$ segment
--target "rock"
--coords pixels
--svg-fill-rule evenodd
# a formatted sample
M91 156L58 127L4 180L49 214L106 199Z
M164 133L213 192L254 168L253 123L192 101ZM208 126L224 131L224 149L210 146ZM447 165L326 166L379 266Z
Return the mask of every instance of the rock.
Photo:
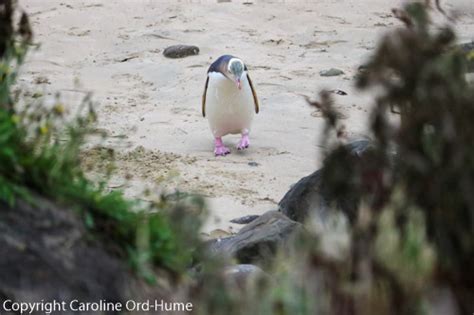
M211 253L230 257L234 257L241 263L245 264L259 262L266 263L272 258L280 246L285 246L292 235L296 232L302 229L302 225L289 219L284 215L277 211L269 211L262 215L257 219L245 226L234 236L211 242L209 248Z
M250 161L249 163L248 161L248 165L252 167L256 167L260 165L259 163L254 161Z
M320 71L319 75L325 77L338 76L344 74L344 72L342 70L334 68L330 68L332 69Z
M305 224L306 231L317 237L319 241L319 250L324 256L333 260L345 261L350 253L351 237L351 225L355 220L359 204L359 198L354 187L350 183L336 194L330 188L326 181L327 171L323 168L302 179L292 186L279 203L279 210L291 219ZM366 155L372 147L370 140L359 140L347 144L344 149L350 152L350 162L365 162L370 155ZM328 162L333 164L330 168L337 168L338 164L337 156ZM329 165L327 160L324 165ZM347 163L347 160L341 163Z
M308 216L311 215L316 217L323 221L327 221L332 207L336 207L344 212L352 223L353 219L358 206L358 200L347 196L334 196L323 182L323 169L319 169L310 175L303 178L291 187L291 189L287 192L279 203L279 210L292 220L303 223ZM362 158L362 154L372 146L368 140L359 140L346 145L353 155Z
M287 192L279 203L279 210L289 218L292 220L303 223L309 214L317 212L320 215L325 215L329 209L329 201L327 196L324 196L322 181L322 170L318 170L310 175L303 178L291 187L291 189Z
M245 216L233 219L230 221L231 223L240 224L247 224L255 220L260 216L258 215L249 215Z
M122 260L104 248L104 244L93 240L84 226L83 221L74 210L61 208L42 198L34 197L34 206L20 200L16 200L15 206L11 207L0 201L0 300L7 298L17 302L31 302L59 300L67 303L75 299L86 302L95 302L103 300L125 303L130 298L140 298L138 283L133 277L126 260ZM89 314L94 312L84 312Z
M164 56L170 58L183 58L185 57L199 54L199 49L197 46L185 45L175 45L173 46L167 47L163 52Z
M345 96L347 95L347 92L344 91L339 89L334 89L336 90L331 90L330 92L338 95Z

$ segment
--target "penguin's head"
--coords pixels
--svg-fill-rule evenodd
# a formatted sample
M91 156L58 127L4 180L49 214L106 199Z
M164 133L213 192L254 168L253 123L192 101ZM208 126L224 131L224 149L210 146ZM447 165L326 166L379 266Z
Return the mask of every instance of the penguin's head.
M240 88L241 90L241 80L244 70L244 65L242 61L237 58L233 58L229 61L227 69L228 73L228 77L235 82L239 90Z

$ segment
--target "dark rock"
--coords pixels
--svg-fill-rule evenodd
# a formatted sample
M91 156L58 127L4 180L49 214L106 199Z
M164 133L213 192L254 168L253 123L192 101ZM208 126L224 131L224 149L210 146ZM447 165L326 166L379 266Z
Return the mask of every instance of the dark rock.
M329 213L333 207L340 209L346 214L352 223L358 206L358 200L352 196L337 196L331 191L328 188L323 181L323 173L324 169L320 169L310 175L303 178L291 187L291 189L287 192L279 203L279 210L292 220L303 223L310 214L316 216L324 221L329 217ZM347 145L346 147L355 157L361 157L371 145L369 140L358 140Z
M345 96L347 95L347 92L344 91L339 89L334 89L336 90L331 90L330 92L338 95Z
M287 192L279 203L279 210L291 219L295 221L303 223L304 221L310 213L317 213L320 215L324 215L330 208L328 197L324 195L322 181L322 170L318 170L310 175L303 178L291 187L291 189Z
M248 162L248 165L254 167L256 167L260 165L260 164L254 161L250 161L252 162Z
M319 75L325 77L338 76L344 74L344 72L342 70L334 68L330 68L332 69L320 71Z
M164 56L170 58L183 58L188 56L197 55L199 54L199 49L197 46L185 45L176 45L168 47L163 51Z
M231 223L240 224L247 224L255 220L260 216L258 215L249 215L245 216L233 219L230 221Z
M214 241L210 243L210 252L216 254L231 257L235 257L239 262L244 264L258 262L266 263L274 256L279 246L285 246L292 235L296 232L302 229L302 225L289 219L278 211L269 211L262 215L257 219L245 226L234 236Z
M68 303L74 299L86 302L96 302L103 299L112 302L124 302L131 298L137 297L137 282L132 275L126 262L114 255L97 241L93 241L83 224L82 220L73 210L60 208L46 200L35 197L35 206L20 200L16 201L14 208L0 202L0 300L7 298L19 302L30 302L59 300Z

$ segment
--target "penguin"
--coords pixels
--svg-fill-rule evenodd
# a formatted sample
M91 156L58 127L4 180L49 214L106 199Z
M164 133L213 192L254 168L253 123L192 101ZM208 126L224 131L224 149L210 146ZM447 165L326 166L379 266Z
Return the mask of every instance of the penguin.
M249 137L250 129L253 118L259 111L259 104L256 92L245 65L240 58L230 55L223 55L213 62L208 69L202 101L202 115L208 119L210 128L215 140L214 156L224 156L230 153L230 150L223 144L222 137L229 134L241 134L241 138L237 146L237 150L243 150L249 147L250 143Z

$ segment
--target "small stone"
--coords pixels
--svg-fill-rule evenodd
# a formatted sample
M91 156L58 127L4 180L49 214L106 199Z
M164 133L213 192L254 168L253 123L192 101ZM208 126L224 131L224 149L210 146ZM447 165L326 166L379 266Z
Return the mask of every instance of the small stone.
M331 90L330 92L338 95L345 96L347 95L347 92L344 91L339 89L334 89L336 90Z
M176 45L168 47L163 51L164 56L168 58L183 58L188 56L197 55L199 54L199 49L197 46L185 45Z
M256 167L260 165L260 164L254 161L250 161L252 162L248 162L248 165L252 167Z
M344 72L342 70L334 68L330 68L332 69L320 71L319 75L325 77L338 76L344 74Z
M247 224L253 221L259 217L259 215L249 215L245 216L233 219L230 221L231 223L240 224Z

